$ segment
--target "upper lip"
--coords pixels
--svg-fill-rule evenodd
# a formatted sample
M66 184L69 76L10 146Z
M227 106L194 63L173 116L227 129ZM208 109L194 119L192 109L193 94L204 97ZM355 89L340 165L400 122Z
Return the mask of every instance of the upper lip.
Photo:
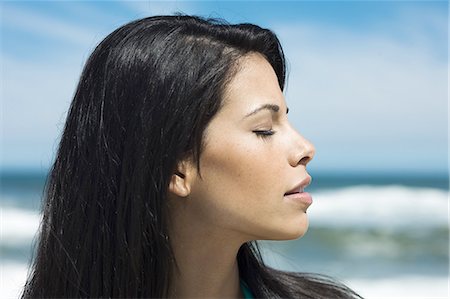
M286 195L296 193L298 193L303 192L304 188L306 188L311 182L311 176L308 175L308 176L299 183L293 188L289 191L284 194Z

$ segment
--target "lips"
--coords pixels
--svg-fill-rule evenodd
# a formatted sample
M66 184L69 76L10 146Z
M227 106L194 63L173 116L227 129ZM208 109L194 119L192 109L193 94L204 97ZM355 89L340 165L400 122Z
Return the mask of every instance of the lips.
M306 209L311 205L313 201L311 195L308 193L303 191L311 182L311 177L308 175L306 178L299 183L293 188L284 194L284 199L290 202L301 205L306 213Z
M311 183L311 176L308 175L307 177L295 186L295 187L284 194L285 196L298 193L303 193L305 188Z

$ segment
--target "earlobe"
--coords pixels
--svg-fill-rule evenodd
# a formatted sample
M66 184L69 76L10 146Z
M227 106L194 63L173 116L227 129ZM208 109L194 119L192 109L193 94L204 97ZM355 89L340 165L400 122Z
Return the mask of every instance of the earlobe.
M173 174L172 175L169 185L169 191L174 194L180 197L186 197L190 194L190 189L185 179L186 177L184 174L177 172Z
M193 174L192 168L191 161L184 160L178 163L177 168L172 175L169 184L169 192L180 197L186 197L190 195L191 189L191 182Z

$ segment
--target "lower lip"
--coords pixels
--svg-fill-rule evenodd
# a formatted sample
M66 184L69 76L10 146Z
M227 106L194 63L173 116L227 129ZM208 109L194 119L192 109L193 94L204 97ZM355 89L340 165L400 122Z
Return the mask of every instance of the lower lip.
M300 202L309 206L310 205L312 204L312 198L310 194L306 192L302 192L300 193L295 193L287 195L284 196L284 198L295 201Z

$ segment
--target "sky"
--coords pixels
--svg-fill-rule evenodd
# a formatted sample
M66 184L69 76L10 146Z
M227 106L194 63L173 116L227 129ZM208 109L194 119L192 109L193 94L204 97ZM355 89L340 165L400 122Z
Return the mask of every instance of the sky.
M139 18L160 14L184 13L224 19L231 23L252 23L273 30L280 38L288 63L288 83L285 95L290 110L289 118L298 131L315 145L317 153L308 167L311 171L340 172L422 173L446 173L448 168L448 106L448 32L449 18L448 1L197 1L3 1L0 4L0 33L1 149L0 170L48 170L53 160L69 106L84 64L95 46L108 34L121 25Z

